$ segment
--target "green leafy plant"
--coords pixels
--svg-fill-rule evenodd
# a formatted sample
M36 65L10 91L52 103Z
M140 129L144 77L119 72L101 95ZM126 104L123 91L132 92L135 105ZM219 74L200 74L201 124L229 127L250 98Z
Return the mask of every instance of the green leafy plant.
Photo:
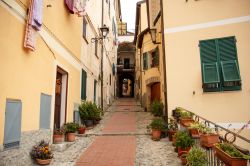
M43 159L41 160L51 159L53 158L53 154L49 146L49 143L44 141L43 139L42 141L40 141L37 145L33 146L32 151L31 149L30 155L32 159Z
M223 151L229 155L229 156L239 158L243 158L249 160L250 158L250 156L249 155L245 155L240 152L231 144L224 142L226 143L220 143L215 145L215 146Z
M149 126L149 128L157 130L161 130L161 131L165 130L165 125L163 119L159 118L154 118L156 119L153 119Z
M176 133L176 147L181 147L179 148L185 149L194 145L194 141L189 135L186 131L180 131Z
M75 133L79 128L79 124L72 122L68 122L70 123L65 123L64 125L66 133Z
M193 117L193 113L185 111L181 111L180 114L181 118L192 118Z
M103 112L101 110L95 103L87 101L83 101L79 107L79 111L81 119L86 120L101 120L101 118L103 114Z
M177 123L174 119L170 118L169 117L168 130L177 131L178 130L178 126Z
M163 110L164 106L163 103L156 100L154 101L153 102L150 107L150 110L153 115L159 117L163 116Z
M56 135L63 135L65 132L65 128L63 127L55 129L54 128L54 132L52 132Z
M207 163L207 157L205 151L195 146L194 148L193 146L189 152L186 157L187 161L187 165L190 166L205 166Z

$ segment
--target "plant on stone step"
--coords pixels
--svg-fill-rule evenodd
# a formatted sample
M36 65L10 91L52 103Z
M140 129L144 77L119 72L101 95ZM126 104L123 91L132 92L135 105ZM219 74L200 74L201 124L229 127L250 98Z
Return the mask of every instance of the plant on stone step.
M187 161L187 165L190 166L206 166L207 162L207 157L205 151L200 148L199 148L195 146L194 147L193 146L189 152L186 157Z

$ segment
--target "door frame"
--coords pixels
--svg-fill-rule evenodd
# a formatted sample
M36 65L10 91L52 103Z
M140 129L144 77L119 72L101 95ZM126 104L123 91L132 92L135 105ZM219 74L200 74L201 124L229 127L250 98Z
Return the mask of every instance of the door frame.
M63 124L62 121L63 119L65 123L66 122L67 116L67 106L68 90L68 72L62 68L57 65L56 68L56 76L58 71L61 75L62 73L62 86L61 84L62 88L61 101L60 114L60 126L61 124L60 128ZM55 115L55 103L56 99L54 102L54 117ZM62 120L62 115L61 113L64 112L64 117ZM53 118L53 120L53 129L55 122ZM56 97L55 92L56 94L56 88L54 92L55 97ZM55 85L56 87L56 83L55 81Z

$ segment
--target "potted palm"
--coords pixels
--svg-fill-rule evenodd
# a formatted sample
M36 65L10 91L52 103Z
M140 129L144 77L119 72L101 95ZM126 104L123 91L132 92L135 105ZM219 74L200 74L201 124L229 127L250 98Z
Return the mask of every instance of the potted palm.
M44 141L43 139L42 141L40 141L37 145L33 146L33 147L30 153L31 158L37 162L38 164L42 165L46 165L50 164L51 161L53 157L53 154L49 146L49 143Z
M67 141L72 142L76 141L75 140L75 136L77 129L78 131L79 125L79 124L72 122L68 122L70 123L66 123L65 126L64 124L65 128Z
M227 165L230 166L247 166L247 160L249 160L250 158L250 156L245 155L243 154L238 150L231 144L227 143L218 143L213 147L215 152L215 155Z
M207 162L207 157L205 151L197 147L192 147L188 154L186 156L187 165L190 166L206 166Z
M152 114L156 117L162 117L163 115L163 110L164 106L162 102L156 100L154 101L153 102L150 107L150 110Z
M153 119L149 126L152 130L152 140L158 141L159 139L160 141L161 136L161 132L163 131L165 127L163 119L159 118L154 118L156 119Z
M177 131L176 138L176 146L178 149L178 153L179 157L180 155L183 151L187 151L187 153L194 144L194 141L189 135L186 131L179 131L178 133Z
M54 129L53 136L53 143L56 144L62 143L64 140L64 135L65 131L63 127L61 128Z
M169 141L173 141L173 135L177 132L178 128L177 122L173 119L171 118L169 118L168 129L168 133Z

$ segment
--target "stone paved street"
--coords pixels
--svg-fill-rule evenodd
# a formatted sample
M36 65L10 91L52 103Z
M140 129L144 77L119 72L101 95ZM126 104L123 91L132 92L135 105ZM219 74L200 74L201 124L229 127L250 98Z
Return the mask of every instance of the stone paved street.
M107 122L100 128L104 128L99 132L104 134L104 136L97 136L93 142L90 146L81 156L76 163L77 166L82 166L86 165L91 166L134 166L132 165L141 166L176 166L181 165L176 153L175 154L174 149L170 142L166 139L157 142L151 140L150 136L146 127L150 122L152 118L151 114L147 112L143 112L139 105L132 99L120 99L114 103L106 114L112 114L112 116L104 116L109 119L103 119Z

